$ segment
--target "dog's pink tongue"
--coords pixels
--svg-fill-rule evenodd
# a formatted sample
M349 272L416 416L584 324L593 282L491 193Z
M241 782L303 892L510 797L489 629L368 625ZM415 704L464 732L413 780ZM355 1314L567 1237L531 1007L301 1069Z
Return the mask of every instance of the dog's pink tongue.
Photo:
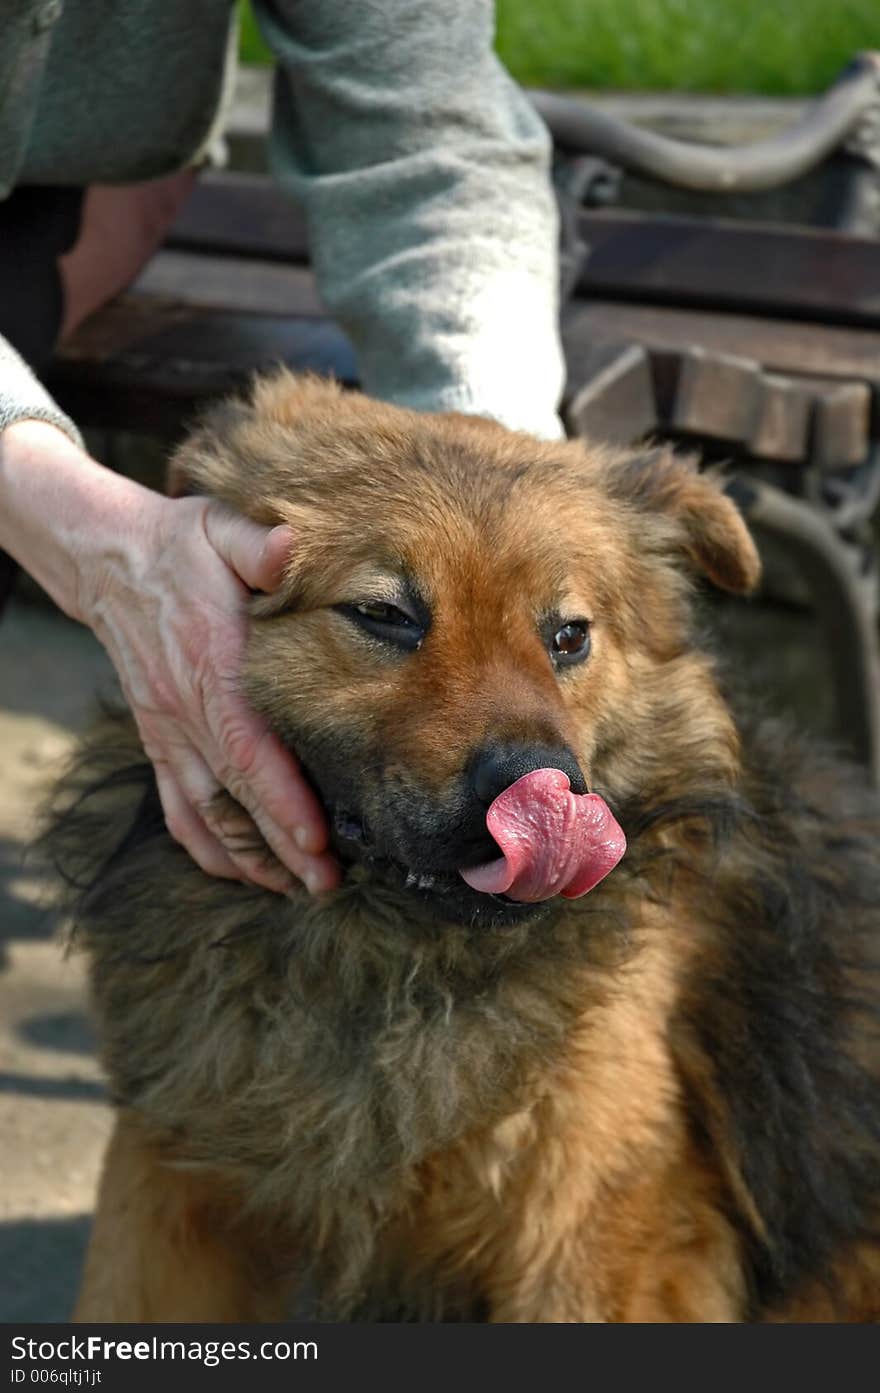
M559 769L545 768L526 774L501 793L488 808L487 827L503 853L499 859L458 872L470 887L484 893L504 894L516 901L537 902L560 894L571 899L587 893L615 867L626 850L625 835L602 798L593 794L579 795L571 793L569 777Z

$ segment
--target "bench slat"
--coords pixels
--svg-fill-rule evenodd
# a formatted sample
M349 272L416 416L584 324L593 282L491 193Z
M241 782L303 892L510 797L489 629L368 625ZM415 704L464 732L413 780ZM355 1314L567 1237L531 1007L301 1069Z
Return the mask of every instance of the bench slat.
M284 363L294 370L332 375L348 386L357 383L357 365L351 344L339 328L326 318L233 313L215 309L181 309L180 304L153 299L148 306L140 305L134 319L128 319L125 303L116 302L113 322L102 325L96 315L88 326L88 336L79 336L57 357L47 382L58 403L82 426L176 437L191 417L208 402L247 385L252 375ZM138 297L128 296L129 305Z
M223 172L203 174L176 219L166 239L166 245L173 248L305 263L308 259L308 239L303 216L291 198L274 182L261 175Z
M311 272L302 267L264 261L203 254L191 251L167 250L157 254L140 275L133 288L139 295L167 300L177 300L190 306L250 314L326 318Z
M656 215L616 210L583 210L579 216L580 234L592 250L578 282L579 294L683 305L712 305L714 310L748 311L765 315L795 315L828 323L848 323L880 328L880 242L829 230L672 215ZM308 236L302 215L286 192L261 175L223 173L203 175L173 226L167 242L170 248L301 264L308 260Z
M646 302L712 306L713 312L726 310L798 317L827 324L842 323L880 329L880 242L831 231L670 216L651 216L614 210L584 213L580 222L581 232L591 251L578 283L578 292L608 299L635 299Z
M563 316L563 332L571 389L576 391L585 379L580 365L595 343L639 342L652 349L683 351L695 345L723 354L753 359L772 372L865 381L880 393L880 332L854 328L814 325L728 313L714 313L601 301L572 303Z

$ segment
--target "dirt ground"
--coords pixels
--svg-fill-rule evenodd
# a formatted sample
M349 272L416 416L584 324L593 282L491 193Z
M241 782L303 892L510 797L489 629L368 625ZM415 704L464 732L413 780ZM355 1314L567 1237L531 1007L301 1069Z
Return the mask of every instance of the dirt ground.
M109 663L91 634L43 605L14 603L0 624L0 1038L0 1319L9 1322L66 1320L86 1235L101 1155L111 1120L87 1019L82 964L64 957L55 934L55 920L45 909L46 888L25 858L42 792L92 710L98 687L113 689Z
M54 916L44 908L47 888L26 857L42 793L95 706L96 692L113 690L111 667L93 636L44 603L17 597L0 624L0 954L0 1320L10 1322L63 1320L68 1317L87 1233L101 1157L111 1119L89 1025L81 962L63 953ZM827 666L814 623L801 611L738 603L711 608L708 622L721 631L721 646L750 687L777 706L795 708L801 721L820 729L829 725Z

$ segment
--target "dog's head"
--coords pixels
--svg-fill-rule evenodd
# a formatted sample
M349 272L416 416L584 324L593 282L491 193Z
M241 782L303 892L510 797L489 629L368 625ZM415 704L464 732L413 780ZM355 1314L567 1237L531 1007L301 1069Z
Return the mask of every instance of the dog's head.
M689 574L700 572L730 591L748 591L759 576L756 550L734 505L689 463L659 451L637 454L567 443L544 443L475 417L417 414L284 373L258 383L250 399L221 406L183 448L176 463L192 485L264 524L289 523L296 539L284 584L276 595L256 599L247 683L251 699L300 758L329 810L339 851L408 889L430 914L466 921L520 919L542 908L499 900L469 889L457 873L499 854L485 826L487 807L501 791L530 770L563 769L576 792L599 791L616 812L679 785L683 768L722 782L735 772L737 740L707 663L689 644Z

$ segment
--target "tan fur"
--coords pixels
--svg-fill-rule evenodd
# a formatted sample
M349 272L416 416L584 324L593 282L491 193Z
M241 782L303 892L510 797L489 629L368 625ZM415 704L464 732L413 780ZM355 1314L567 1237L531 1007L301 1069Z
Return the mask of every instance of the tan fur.
M145 1136L135 1117L120 1115L106 1155L96 1215L78 1301L73 1317L75 1321L213 1322L281 1320L290 1280L285 1277L285 1257L275 1234L233 1217L241 1211L241 1199L226 1182L201 1175L191 1176Z
M413 793L442 813L471 753L492 739L569 746L593 787L631 811L683 806L634 842L620 869L581 902L554 901L545 920L493 929L427 920L409 891L355 864L339 892L315 902L299 892L287 900L207 878L158 830L118 850L119 829L143 822L148 779L133 731L101 739L70 786L76 796L101 768L115 775L59 825L80 883L92 885L78 906L77 936L90 955L105 1061L124 1108L107 1162L77 1316L79 1320L272 1319L313 1299L318 1316L437 1319L484 1316L495 1321L732 1321L781 1315L756 1307L746 1250L770 1242L768 1218L714 1061L698 1032L705 982L725 979L737 934L752 934L751 885L780 873L757 823L746 822L728 851L716 852L703 805L741 799L741 740L708 658L691 647L687 603L694 570L737 592L756 583L758 556L735 507L686 461L539 442L472 418L415 415L283 374L255 385L252 402L228 404L182 447L176 473L261 523L289 522L296 540L281 593L256 600L246 682L253 702L321 777L335 767L377 824ZM846 1308L816 1280L791 1281L781 1317L869 1319L878 1314L875 1246L841 1240L834 1257ZM433 619L417 662L363 641L336 607L366 598L396 603L403 574L416 577ZM555 672L537 628L546 611L591 621L590 661Z
M426 1268L447 1245L477 1268L495 1321L725 1321L736 1320L744 1302L735 1236L717 1213L718 1187L701 1170L682 1125L680 1096L665 1040L665 1023L676 996L676 970L669 944L651 936L651 945L624 973L612 1000L588 1012L573 1030L563 1057L535 1084L531 1103L486 1135L479 1134L428 1168L429 1218L421 1234Z

